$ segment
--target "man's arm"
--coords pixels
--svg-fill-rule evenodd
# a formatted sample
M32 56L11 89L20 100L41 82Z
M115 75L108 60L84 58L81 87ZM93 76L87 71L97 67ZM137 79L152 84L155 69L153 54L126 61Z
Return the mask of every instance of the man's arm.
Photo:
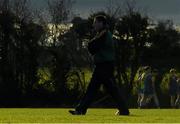
M88 44L88 48L89 52L93 55L97 53L101 47L102 47L103 43L106 39L107 30L104 30L102 31L93 38Z

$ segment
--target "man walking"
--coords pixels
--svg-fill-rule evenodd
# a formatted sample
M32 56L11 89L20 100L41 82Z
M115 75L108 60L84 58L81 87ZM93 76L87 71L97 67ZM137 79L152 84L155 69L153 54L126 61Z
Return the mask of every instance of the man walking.
M85 115L90 104L97 93L102 83L104 85L107 90L116 102L117 104L118 112L115 113L118 115L129 115L129 111L122 94L120 89L117 85L115 81L113 73L114 73L114 59L115 61L114 54L114 44L112 39L112 35L108 29L107 28L107 21L105 16L99 15L94 18L94 21L93 26L96 32L96 35L91 41L88 45L88 49L91 54L93 55L95 67L92 77L86 92L83 98L74 110L69 110L69 112L73 115Z

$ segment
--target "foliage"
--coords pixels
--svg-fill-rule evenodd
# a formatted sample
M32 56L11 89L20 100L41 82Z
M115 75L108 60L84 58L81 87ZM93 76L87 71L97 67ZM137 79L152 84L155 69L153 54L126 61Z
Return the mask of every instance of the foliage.
M148 19L149 21L148 17L143 17L140 13L136 12L130 12L130 13L121 17L118 21L115 28L115 36L114 36L116 40L116 50L117 70L120 83L121 81L126 82L125 86L128 90L127 91L128 95L130 93L133 87L133 84L135 76L139 67L142 63L141 62L141 56L143 52L143 51L146 47L146 42L147 44L149 36L148 33L148 26L150 25ZM129 68L130 70L129 69L130 74L130 77L128 77L127 73ZM122 76L122 81L121 79Z
M143 55L143 61L159 69L163 68L167 68L178 67L179 59L178 59L180 55L179 54L179 45L180 35L178 31L174 28L174 25L172 21L166 20L167 21L162 21L160 22L156 25L154 27L151 31L150 33L150 37L149 41L151 44L151 46L145 50L144 54Z
M33 85L36 83L37 79L37 70L38 66L37 59L39 51L39 46L38 42L41 37L41 34L43 34L43 30L41 26L29 21L26 22L20 18L16 15L7 7L7 8L3 9L0 14L0 31L1 37L0 35L1 57L0 64L1 70L0 74L1 82L1 100L3 104L8 104L10 105L15 103L11 102L12 98L12 97L17 98L15 101L17 101L24 95L31 97L31 93L33 92ZM5 6L10 6L7 2Z

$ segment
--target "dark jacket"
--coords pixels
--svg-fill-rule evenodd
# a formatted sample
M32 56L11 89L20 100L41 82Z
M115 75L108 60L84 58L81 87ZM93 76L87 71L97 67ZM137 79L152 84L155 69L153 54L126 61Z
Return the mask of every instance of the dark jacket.
M91 54L92 54L94 58L94 62L95 64L99 63L110 62L115 60L114 46L114 42L113 41L111 32L107 30L104 30L99 33L97 33L97 35L92 39L88 45L88 49Z

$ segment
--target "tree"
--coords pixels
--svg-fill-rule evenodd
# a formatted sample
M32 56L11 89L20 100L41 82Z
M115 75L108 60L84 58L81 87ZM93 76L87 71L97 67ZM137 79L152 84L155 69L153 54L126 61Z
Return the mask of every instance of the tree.
M68 48L67 48L65 40L66 39L64 36L67 31L70 27L72 25L69 25L68 21L71 13L71 9L73 2L74 1L68 0L48 0L48 10L50 18L50 22L46 22L47 25L46 30L47 28L46 41L47 43L45 44L47 49L46 50L53 56L52 61L52 66L49 68L52 75L52 83L54 84L55 92L56 95L62 98L61 100L64 98L66 98L67 91L67 87L66 82L67 82L67 78L66 76L70 68L70 64Z
M0 30L1 38L0 42L1 50L1 55L0 65L2 69L0 74L1 80L1 94L3 99L1 100L5 102L5 105L9 104L13 104L20 99L22 95L32 94L33 89L33 85L37 82L37 69L38 65L37 61L39 45L38 44L40 38L43 31L42 27L29 21L25 21L27 17L20 18L13 10L12 12L12 7L10 3L6 0L0 14L0 25L1 29ZM22 6L24 5L19 5ZM15 102L10 102L13 101Z
M180 43L179 45L180 36L179 32L174 28L174 25L172 21L168 20L164 21L161 21L156 25L154 27L151 31L150 36L150 44L151 44L146 50L143 56L144 60L144 62L149 64L153 66L158 69L165 68L179 67L179 64L178 64L180 60L178 59L180 55L179 56L179 51Z
M143 51L146 47L146 43L148 42L149 36L148 32L149 34L148 26L150 25L148 21L148 17L143 17L139 12L129 11L129 13L128 14L121 17L117 23L115 29L116 46L116 50L117 68L117 72L119 76L118 76L120 81L122 76L123 85L124 84L126 88L127 94L130 94L132 90L135 76L138 69L141 65L141 58Z
M12 65L11 61L13 56L12 55L12 46L13 34L15 31L14 25L15 17L9 10L9 2L7 1L3 1L2 5L3 5L0 11L0 31L0 43L1 55L0 64L1 68L0 73L1 83L0 81L1 87L1 101L3 104L3 99L7 104L12 94L13 95L15 92L14 88L15 89L17 89L16 82L13 85L14 78L15 78L13 74Z
M32 10L33 10L31 7L31 1L29 0L13 0L11 3L11 7L12 5L11 9L14 14L18 17L21 22L28 22L33 20L33 14Z

